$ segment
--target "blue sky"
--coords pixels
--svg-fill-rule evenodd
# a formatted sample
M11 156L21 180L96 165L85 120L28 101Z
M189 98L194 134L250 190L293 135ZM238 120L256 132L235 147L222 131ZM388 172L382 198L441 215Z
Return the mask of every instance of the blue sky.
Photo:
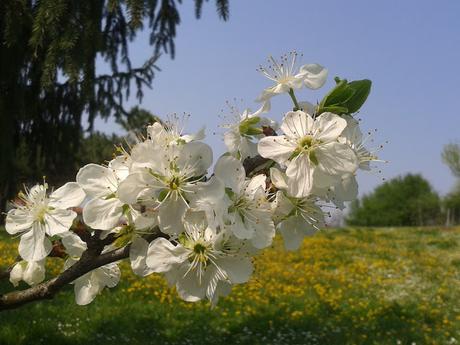
M206 124L208 141L218 155L224 148L220 135L212 132L223 133L217 126L223 122L218 116L226 101L238 98L241 109L249 107L255 110L259 105L253 101L270 82L255 70L269 55L278 56L290 50L303 52L303 63L319 63L328 68L330 74L326 86L317 91L303 89L298 95L299 99L317 102L334 83L333 76L339 76L350 80L368 78L374 82L370 97L360 113L363 128L367 130L376 128L375 143L389 142L381 153L382 158L391 161L382 165L382 174L360 174L360 193L366 193L386 179L409 172L422 173L442 195L447 193L455 182L439 157L444 144L460 140L460 39L460 1L430 1L400 0L370 1L250 0L230 0L230 20L226 23L218 19L213 1L204 6L202 18L196 21L191 0L180 6L182 22L178 29L175 60L163 55L158 64L162 71L157 74L151 90L145 90L145 96L141 106L161 116L184 112L192 114L187 128L193 131ZM130 49L135 62L140 65L151 53L146 35L140 35ZM270 116L278 120L291 107L288 96L279 96L273 99ZM97 121L96 128L108 132L119 131L118 127L110 121ZM136 100L132 99L128 103L136 105Z

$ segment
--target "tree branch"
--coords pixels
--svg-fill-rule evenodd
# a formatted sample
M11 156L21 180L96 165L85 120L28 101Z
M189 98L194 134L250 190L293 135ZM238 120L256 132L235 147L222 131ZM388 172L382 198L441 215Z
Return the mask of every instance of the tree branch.
M58 276L45 282L21 291L14 291L0 296L0 312L9 309L13 309L28 303L39 300L50 299L66 285L72 282L76 279L97 268L123 259L129 257L130 243L127 246L104 253L96 255L89 249L85 251L79 261L70 267ZM163 235L157 227L155 231L146 238L149 242Z
M28 303L46 299L52 299L63 287L89 272L95 269L114 262L127 258L129 255L131 243L121 248L115 249L105 253L101 253L106 245L110 245L116 239L112 233L103 239L100 238L101 232L96 230L93 235L82 229L77 229L76 233L87 243L88 248L82 255L80 260L56 277L37 285L24 290L10 292L0 296L0 312L9 309L14 309ZM271 160L259 156L248 158L243 162L247 176L258 171ZM167 236L162 233L158 227L155 227L154 231L144 238L149 242L157 238ZM10 267L7 271L0 273L0 278L8 277L12 267Z

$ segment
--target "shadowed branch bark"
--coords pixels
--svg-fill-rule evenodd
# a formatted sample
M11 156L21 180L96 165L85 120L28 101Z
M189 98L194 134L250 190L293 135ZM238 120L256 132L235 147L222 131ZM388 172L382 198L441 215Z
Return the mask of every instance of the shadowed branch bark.
M76 279L97 268L123 259L129 257L130 245L104 253L100 253L101 249L88 248L83 254L79 261L60 274L59 276L37 285L24 290L11 292L0 296L0 311L16 308L20 306L37 300L50 299L62 288ZM154 232L146 237L149 242L164 235L156 227ZM105 242L101 239L101 243Z

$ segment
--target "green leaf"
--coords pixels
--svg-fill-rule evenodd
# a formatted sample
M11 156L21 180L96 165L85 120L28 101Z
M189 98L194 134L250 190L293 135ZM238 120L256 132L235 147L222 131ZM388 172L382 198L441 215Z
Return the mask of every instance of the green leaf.
M359 80L348 83L347 87L355 91L351 98L347 100L346 105L348 109L348 113L354 113L358 111L365 102L370 92L372 83L369 79L365 79L363 80Z
M327 95L325 97L323 100L323 107L333 105L337 105L344 104L347 100L351 98L355 92L353 89L348 88L348 85L346 80L341 80L331 92Z
M322 112L330 112L336 114L345 114L349 113L348 107L340 106L332 105L334 106L327 106L323 108L322 107Z
M318 108L317 115L327 111L332 112L339 115L356 113L359 110L366 100L370 92L372 82L366 79L349 82L345 79L341 79L336 76L335 80L337 84L322 100Z

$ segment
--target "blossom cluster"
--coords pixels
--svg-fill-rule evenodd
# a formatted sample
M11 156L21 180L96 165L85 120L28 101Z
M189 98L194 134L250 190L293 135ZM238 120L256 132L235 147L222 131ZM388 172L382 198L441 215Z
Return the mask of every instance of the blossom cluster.
M47 183L39 184L20 194L13 208L6 216L6 231L13 235L20 235L19 252L21 259L11 271L10 280L14 285L23 280L30 285L38 284L45 279L45 261L53 249L52 241L62 245L66 253L65 270L75 264L87 250L87 244L72 228L77 218L76 207L82 207L81 218L88 231L103 238L110 236L116 238L102 250L107 252L121 246L129 246L129 257L134 274L144 276L154 273L162 273L183 299L190 302L207 299L216 304L219 297L229 294L233 285L248 282L253 271L252 258L271 244L277 234L281 235L288 250L298 250L305 236L311 235L324 226L327 206L343 208L345 202L355 199L358 191L355 174L358 169L368 170L377 157L365 147L358 121L353 117L358 103L363 103L362 90L354 92L365 84L337 80L337 86L317 105L297 101L295 90L303 88L318 89L326 83L327 69L317 64L297 65L298 53L284 55L279 61L271 58L269 67L261 67L260 71L274 83L257 100L263 104L257 112L243 111L223 136L228 150L213 164L213 151L204 141L204 130L192 135L184 133L178 121L157 122L147 127L147 134L128 149L118 150L116 155L107 165L89 164L80 169L74 182L70 182L49 194ZM74 281L76 302L83 305L91 302L103 288L116 286L121 275L116 263L110 263L85 274ZM287 92L293 102L293 109L285 114L280 125L265 116L270 110L271 97Z

